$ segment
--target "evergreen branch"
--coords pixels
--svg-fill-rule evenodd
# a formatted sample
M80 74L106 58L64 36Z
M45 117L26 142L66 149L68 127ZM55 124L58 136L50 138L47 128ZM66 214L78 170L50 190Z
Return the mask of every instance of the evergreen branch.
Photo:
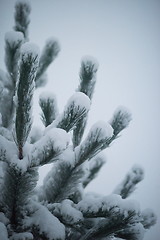
M142 224L141 223L137 223L131 226L126 227L123 229L116 232L115 237L116 237L128 240L139 240L143 239L145 230L144 229Z
M42 116L41 114L42 119L42 123L43 122L45 127L46 127L52 123L54 121L58 114L57 103L56 98L53 94L49 94L49 95L45 93L43 93L40 95L39 104L42 110Z
M68 198L69 200L71 195L72 196L75 192L78 186L82 181L82 179L84 175L84 173L83 169L79 170L79 168L75 168L73 163L65 160L61 160L56 163L48 174L44 180L43 187L43 197L45 201L46 199L49 203L60 202ZM70 155L71 159L73 158Z
M15 24L14 29L15 31L19 31L22 32L26 40L28 40L28 28L30 21L29 16L31 11L31 7L30 6L29 1L25 0L19 0L16 2L15 9L15 14L14 16L15 20Z
M93 125L89 132L87 137L86 138L79 146L75 148L75 152L77 165L79 165L83 163L83 162L92 158L93 157L109 145L110 141L111 138L113 134L113 130L111 126L108 124L104 122L100 121Z
M0 135L0 161L7 162L11 161L11 160L13 156L16 152L15 144L11 141L7 140L6 137ZM10 151L7 150L10 149Z
M86 57L82 59L80 73L80 84L77 90L77 91L85 93L90 99L91 100L93 95L96 81L96 73L98 69L98 64L96 60L94 58L90 57ZM73 130L73 144L74 148L79 145L83 136L85 128L86 127L88 114L87 114L85 118L83 118L77 123L75 128Z
M11 124L12 126L13 116L14 111L13 108L14 104L13 102L13 98L14 92L13 87L11 91L4 87L3 91L1 92L0 101L0 111L2 115L1 119L2 121L2 125L5 129L6 128L10 129Z
M98 154L98 155L94 157L94 158L89 161L89 167L87 176L84 178L83 185L84 188L94 179L96 178L98 173L102 167L105 163L106 161L103 155L102 157L102 154Z
M87 119L88 115L87 113L86 117L81 118L78 122L73 130L73 138L72 136L73 146L74 148L78 146L80 143L84 133L87 122Z
M22 217L24 213L24 208L28 202L29 197L33 194L33 190L35 187L37 183L38 178L37 169L29 169L27 172L23 173L13 167L9 166L8 167L5 174L3 187L2 194L2 201L3 211L5 211L6 217L10 220L10 224L11 222L13 228L15 228L20 224L21 226Z
M69 143L69 138L67 133L63 130L54 128L48 134L44 136L38 141L33 145L33 148L29 157L29 158L31 162L31 167L42 166L42 165L50 163L57 160L57 158L67 147Z
M131 225L132 231L132 237L135 232L135 229L133 232L134 227L138 220L133 218L135 218L135 212L133 211L134 212L129 212L129 213L126 218L125 213L123 214L117 213L117 215L115 216L110 216L106 218L101 218L96 220L98 220L94 226L93 228L89 229L85 235L80 238L80 240L92 240L104 238L111 236L117 236L119 232L123 231L125 232ZM138 237L137 240L140 240ZM137 239L132 238L135 240ZM132 239L131 237L130 239Z
M131 115L129 111L123 107L119 107L119 109L118 107L114 113L113 118L109 121L111 122L109 122L114 130L114 133L115 139L119 133L124 129L127 127L128 127L129 124L132 119Z
M41 236L37 238L46 240L49 239L60 240L64 240L65 238L65 226L59 221L57 217L56 217L52 214L50 212L46 207L41 205L40 203L32 202L30 205L29 209L30 213L32 209L32 212L29 217L25 218L23 222L24 227L27 227L32 229L33 234L35 237L34 239L38 239L36 238L38 236ZM48 223L50 224L45 224Z
M82 60L81 65L80 74L80 84L78 88L78 91L85 93L91 100L92 98L92 97L95 85L96 79L96 73L98 69L98 64L96 60L94 58L90 57L84 57Z
M110 217L115 218L115 220L117 216L120 216L124 218L127 218L132 216L133 223L139 219L139 207L135 201L122 199L121 196L115 194L111 194L111 195L103 197L99 197L89 196L84 197L76 206L77 209L82 212L84 217L87 218L106 218L110 219ZM131 224L131 220L130 218L130 222Z
M68 132L69 131L73 129L73 128L80 119L84 118L89 110L90 104L89 98L84 94L82 93L75 93L69 100L64 110L64 111L57 124L57 127L64 129Z
M20 32L10 31L12 32L7 32L5 36L5 45L6 43L5 50L5 61L8 72L12 80L12 82L14 93L15 91L15 87L18 79L18 62L20 55L20 48L24 40L23 34Z
M66 225L74 227L74 225L80 224L83 220L83 216L81 212L74 207L74 203L70 200L68 199L66 199L60 203L48 204L47 207L52 213L55 216Z
M90 107L90 101L88 97L85 94L81 93L76 93L68 100L67 104L64 109L63 113L57 117L57 119L45 130L47 131L53 128L54 127L61 128L68 132L74 128L76 124L81 118L85 117Z
M138 166L133 166L131 170L126 176L125 178L120 185L118 185L114 191L115 194L117 194L121 195L124 199L128 197L132 193L133 193L136 188L136 186L139 182L143 180L144 176L144 173L142 168Z
M36 46L32 44L28 43L25 43L22 48L22 51L20 65L20 74L17 92L17 100L16 119L15 123L16 137L16 141L18 145L19 151L19 158L22 159L23 157L22 149L28 137L29 133L31 129L32 122L31 111L32 105L32 101L34 86L34 81L38 65L38 51Z
M142 224L145 229L149 229L151 226L155 225L157 221L157 217L153 211L152 209L146 209L142 211L141 216L142 220L141 221Z
M83 182L84 174L83 166L80 166L88 159L90 159L100 151L103 149L103 146L106 141L109 141L112 135L112 130L111 126L105 123L101 122L94 125L89 133L87 138L80 146L75 149L75 155L69 156L72 160L72 165L66 161L58 162L48 174L44 182L43 189L44 187L44 194L47 201L52 203L55 202L59 202L67 198L73 199L73 197L77 191L77 186L79 189L79 184ZM76 163L74 158L76 157ZM63 177L61 180L61 175Z
M45 72L48 67L54 60L58 55L59 51L60 51L60 47L58 41L52 38L50 39L48 39L40 57L39 66L36 77L35 81L36 85L36 88L41 86L44 83L39 81L40 78Z
M19 32L15 32L14 31L6 33L5 38L5 61L8 72L8 75L0 74L2 75L3 85L4 88L1 94L1 101L0 105L2 116L2 122L4 127L9 127L12 123L14 115L15 109L15 105L13 99L15 92L16 85L18 78L18 63L20 52L20 47L23 41L23 34Z

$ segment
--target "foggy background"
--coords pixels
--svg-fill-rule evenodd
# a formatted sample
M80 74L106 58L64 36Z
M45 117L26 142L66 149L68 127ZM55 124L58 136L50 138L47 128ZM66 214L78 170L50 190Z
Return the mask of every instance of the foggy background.
M31 42L37 43L42 50L47 38L53 36L57 38L61 46L61 51L58 57L47 71L49 79L47 86L36 90L34 101L34 125L42 126L39 115L40 110L38 106L38 96L44 89L56 93L59 108L61 113L68 98L73 94L79 83L79 71L81 58L86 55L90 55L96 58L99 63L99 68L97 76L97 82L90 112L87 130L94 123L98 120L103 120L107 121L111 118L114 111L119 105L125 105L132 113L133 119L129 127L121 133L122 136L114 142L110 148L105 151L108 159L107 163L103 168L96 179L89 186L87 190L106 195L111 193L117 185L134 164L139 164L145 169L145 177L131 198L139 201L141 209L148 208L154 209L158 216L158 221L156 226L152 227L145 236L145 240L160 240L160 209L159 205L160 201L160 146L159 142L160 130L160 49L160 0L44 0L30 1L32 9L31 16L31 21L29 29L29 37ZM0 47L1 51L0 60L0 68L5 69L4 62L4 36L6 31L12 31L15 0L0 0ZM39 184L42 183L43 177L48 169L42 167Z

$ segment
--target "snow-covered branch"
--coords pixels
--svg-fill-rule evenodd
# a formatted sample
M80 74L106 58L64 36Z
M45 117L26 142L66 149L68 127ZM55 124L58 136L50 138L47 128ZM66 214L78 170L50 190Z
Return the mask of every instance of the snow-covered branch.
M46 128L46 132L47 131L54 127L61 128L68 132L68 131L72 130L80 119L85 117L90 107L90 101L88 97L83 93L81 93L80 92L72 95L72 96L68 101L64 109L63 113L58 116L55 121Z
M109 142L113 134L113 130L111 126L108 124L102 121L98 121L100 122L95 123L90 130L86 138L79 146L75 148L76 160L77 164L79 165L81 164L88 159L89 160L105 148Z
M58 115L58 110L56 97L53 93L43 92L40 96L39 100L39 104L42 110L42 115L41 113L42 121L45 127L47 127L49 125L55 120Z
M14 16L15 20L15 24L14 29L15 31L19 31L22 32L26 40L28 40L28 28L30 21L29 17L31 10L30 4L28 0L17 0L15 7L15 14Z
M121 106L122 107L118 107L115 111L112 118L109 123L110 123L114 130L114 136L116 137L121 131L127 127L128 127L129 124L132 119L131 112L130 114L129 110Z
M16 136L16 140L19 150L19 158L22 159L23 157L23 151L22 149L28 137L29 133L31 129L32 121L31 108L32 110L32 101L34 86L34 80L35 78L38 65L38 59L39 49L33 44L29 43L25 43L22 47L21 50L21 54L19 80L17 91L16 116L15 126Z
M50 64L51 64L58 55L58 54L60 50L60 46L57 40L53 38L49 38L51 39L48 39L40 57L39 65L35 81L36 87L36 88L41 86L45 84L44 83L43 81L39 81L40 79L42 80L41 77L45 72Z
M141 181L142 181L144 177L144 173L143 169L139 166L135 165L135 167L134 165L128 174L127 174L125 178L122 182L122 183L118 185L114 191L115 194L117 194L121 195L124 199L128 197L132 192L136 189L136 185Z
M69 138L68 134L62 129L54 128L50 131L33 145L33 147L29 156L29 158L31 162L31 167L40 166L58 160L58 156L66 149L69 143Z

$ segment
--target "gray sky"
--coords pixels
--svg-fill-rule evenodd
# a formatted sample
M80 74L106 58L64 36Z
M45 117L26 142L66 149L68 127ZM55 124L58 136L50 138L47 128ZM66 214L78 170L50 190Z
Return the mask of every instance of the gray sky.
M36 43L42 48L47 38L53 36L59 39L61 47L61 51L58 57L48 70L49 81L45 88L56 93L59 107L61 112L67 100L73 93L78 85L78 77L81 58L85 55L90 55L95 57L98 61L100 66L98 71L96 88L88 123L89 127L98 120L109 120L117 106L123 105L130 109L133 116L133 120L130 126L121 134L122 136L106 151L108 162L103 168L98 177L88 188L89 191L94 191L104 194L109 194L120 181L130 168L136 163L141 165L145 171L145 179L139 185L132 197L140 202L142 209L150 207L154 209L160 218L160 210L159 206L160 198L160 176L159 172L160 166L160 150L159 141L160 129L159 125L160 121L160 78L160 7L160 0L154 0L61 0L36 0L31 1L32 9L30 29L30 40ZM11 30L13 25L13 12L15 0L0 0L0 47L1 51L0 62L0 68L4 68L4 36L5 32ZM160 222L158 219L158 224L149 231L146 235L145 240L159 240L160 232L158 225ZM38 103L37 97L44 89L39 89L36 93L34 109L36 113L35 120L35 125L40 125Z

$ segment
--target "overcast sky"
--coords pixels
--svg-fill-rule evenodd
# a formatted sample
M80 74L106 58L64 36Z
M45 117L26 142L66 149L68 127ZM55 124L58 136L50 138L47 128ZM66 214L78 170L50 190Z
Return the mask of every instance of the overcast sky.
M32 8L30 29L29 30L31 41L38 44L42 49L47 38L53 36L60 40L61 50L59 56L49 68L48 73L49 80L45 89L51 91L56 94L60 111L62 110L67 100L73 93L77 87L79 82L79 71L81 58L86 55L94 56L99 61L99 68L97 76L97 83L88 123L88 128L98 120L104 120L108 121L111 118L114 111L119 105L124 105L132 112L133 120L129 127L120 135L122 135L106 152L108 162L103 168L98 177L88 188L89 191L94 191L103 194L110 194L115 187L135 163L141 165L145 171L145 178L131 197L139 201L142 209L152 207L160 217L160 146L159 142L160 130L160 29L160 0L44 0L35 0L31 2ZM1 51L0 60L0 68L4 68L4 35L6 31L11 31L13 24L13 12L15 0L0 0L0 47ZM144 240L159 240L160 233L159 226L160 222L158 219L158 224L149 231ZM34 108L36 114L34 124L40 126L38 102L38 96L44 89L38 89L36 93ZM42 172L47 171L44 168Z

